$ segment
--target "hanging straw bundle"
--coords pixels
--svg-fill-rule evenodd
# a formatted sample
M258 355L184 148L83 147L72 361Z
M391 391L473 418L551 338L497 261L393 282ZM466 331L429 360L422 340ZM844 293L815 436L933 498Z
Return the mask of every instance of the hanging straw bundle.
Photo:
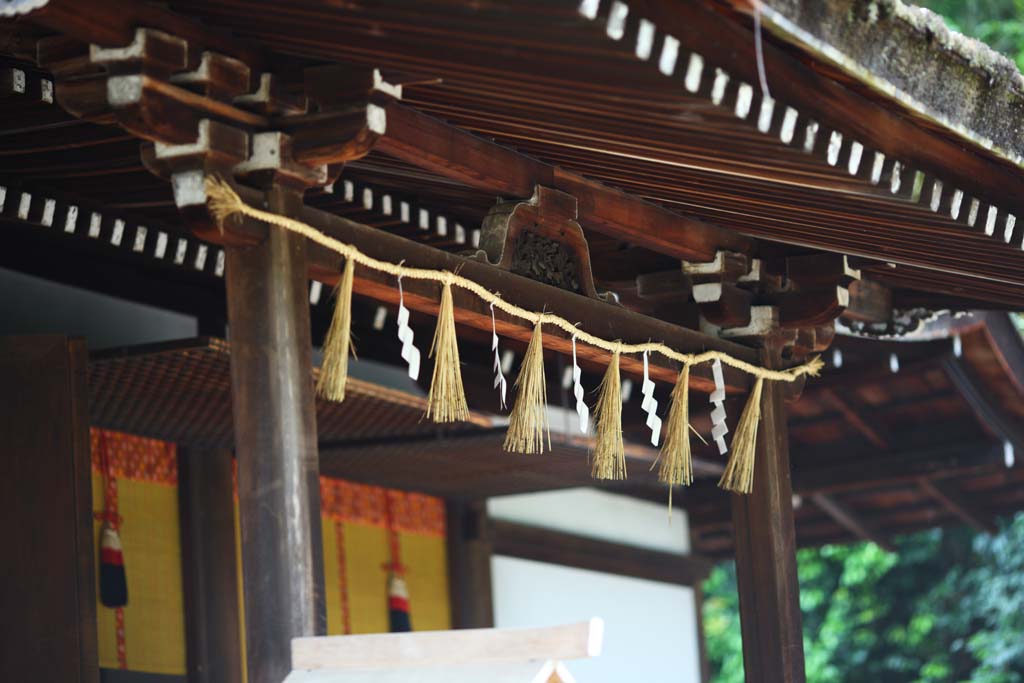
M761 400L764 378L758 377L742 413L731 444L732 452L719 483L721 488L738 493L749 494L752 488L758 426L761 415Z
M626 468L621 417L622 405L619 363L620 353L615 351L600 386L598 402L595 407L596 421L596 441L592 465L592 476L597 479L612 480L626 480Z
M688 402L690 365L684 364L671 395L671 405L666 425L666 435L659 457L660 466L657 480L670 486L690 485L693 479Z
M510 417L509 427L504 442L504 449L510 452L528 454L542 453L547 438L547 449L551 448L550 435L547 414L546 384L543 357L543 347L541 325L539 320L535 325L519 375L515 383L517 395Z
M463 387L454 316L453 302L450 282L445 281L443 286L438 319L430 354L435 361L428 401L426 417L438 423L464 421L469 418L469 411Z
M469 413L463 389L450 286L456 285L509 316L532 322L536 325L525 364L517 381L519 391L506 448L523 452L540 452L547 427L543 417L545 401L542 350L538 313L513 304L478 283L455 273L407 266L376 259L302 221L258 209L245 203L228 182L213 176L204 181L210 213L223 229L226 220L241 214L287 230L346 258L346 267L337 294L338 299L317 392L339 401L343 397L351 345L351 291L354 265L398 277L442 283L443 287L438 323L431 351L435 364L426 417L440 423L468 419ZM688 367L717 360L757 378L732 442L732 454L719 484L725 489L747 494L751 489L761 397L765 381L793 382L804 376L817 376L824 365L819 357L787 370L759 367L718 350L686 354L664 344L652 342L630 344L609 340L582 330L568 319L552 314L543 315L544 323L560 329L575 340L612 353L595 411L597 436L591 472L597 479L625 479L626 473L621 417L620 354L656 353L685 365L674 392L665 442L661 454L660 480L675 485L692 481L686 384Z
M350 352L355 355L354 347L351 342L351 306L354 275L354 259L348 258L346 262L342 277L335 291L335 308L331 324L323 348L323 360L315 391L318 395L329 400L339 402L344 401L348 370L348 364Z

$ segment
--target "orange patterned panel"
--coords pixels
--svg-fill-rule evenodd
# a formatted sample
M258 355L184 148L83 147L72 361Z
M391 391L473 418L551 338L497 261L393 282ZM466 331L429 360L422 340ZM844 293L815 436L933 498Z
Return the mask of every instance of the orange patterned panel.
M337 520L379 527L389 527L388 503L390 502L392 522L392 530L418 534L443 537L446 533L445 511L443 500L430 496L393 490L334 479L321 476L320 481L322 514Z
M99 443L101 432L105 439L110 477L174 486L177 484L177 461L175 444L153 439L149 439L125 433L91 428L90 433L91 442L92 468L95 473L103 474Z

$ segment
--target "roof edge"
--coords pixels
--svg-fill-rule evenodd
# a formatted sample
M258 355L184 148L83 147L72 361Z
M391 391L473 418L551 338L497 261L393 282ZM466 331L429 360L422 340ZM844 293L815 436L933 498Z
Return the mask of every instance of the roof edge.
M909 6L899 0L762 0L762 21L767 29L787 42L796 45L923 118L986 151L1024 169L1024 78L1012 62L982 43L949 29L938 15L926 9Z

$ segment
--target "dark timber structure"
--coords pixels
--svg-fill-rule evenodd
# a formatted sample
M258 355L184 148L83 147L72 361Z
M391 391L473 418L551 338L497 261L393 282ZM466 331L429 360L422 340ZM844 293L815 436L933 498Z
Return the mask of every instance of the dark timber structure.
M317 473L442 496L448 504L453 623L459 628L491 625L489 555L498 553L686 585L699 584L711 558L736 557L747 681L801 683L804 675L795 548L867 538L888 549L895 534L951 523L992 531L997 517L1024 507L1024 469L1011 465L1024 450L1024 347L1006 312L1024 309L1024 78L1004 60L897 0L535 0L251 1L0 0L0 180L0 267L198 316L206 338L88 355L80 342L57 339L0 339L0 435L9 447L0 470L5 500L16 502L12 531L32 553L5 560L3 605L37 621L3 639L0 660L31 659L13 679L97 681L92 546L88 523L88 424L180 443L190 681L240 681L233 566L216 556L232 540L230 450L237 463L248 677L255 683L278 683L290 671L289 639L325 631ZM295 235L248 220L217 227L206 208L205 177L227 178L247 202L303 221L381 260L459 272L523 307L554 312L607 339L663 342L684 353L717 348L749 362L784 368L820 353L831 362L822 379L764 390L753 494L733 497L713 485L724 464L717 451L694 442L696 483L674 499L688 511L695 556L685 560L489 520L481 502L489 496L586 485L588 438L554 434L552 454L523 460L501 454L503 431L491 428L491 311L457 289L454 307L473 421L443 428L419 421L422 406L355 382L342 406L314 399L312 357L330 319L329 291L340 279L341 258ZM356 270L353 324L363 357L396 365L401 343L370 325L380 306L391 316L399 298L393 277ZM611 490L661 502L638 399L622 409L631 477ZM549 402L572 408L562 382L572 341L553 333L545 341ZM409 282L403 293L415 328L431 330L439 299L434 283ZM693 425L708 433L711 373L703 366L691 374ZM63 567L44 603L19 594L35 562ZM496 330L521 359L532 326L498 313ZM580 346L586 386L596 386L609 354ZM751 387L749 375L727 371L731 421ZM652 356L651 377L663 388L677 379L678 365ZM58 504L26 494L42 476L60 483ZM764 27L763 54L755 54L755 11ZM641 377L640 361L622 358L624 376ZM67 626L54 641L43 634L51 621ZM761 59L770 93L759 85Z

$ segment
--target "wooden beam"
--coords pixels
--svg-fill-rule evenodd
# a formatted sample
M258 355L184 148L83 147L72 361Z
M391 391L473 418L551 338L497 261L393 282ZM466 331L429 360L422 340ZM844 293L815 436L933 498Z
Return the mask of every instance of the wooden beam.
M707 577L713 564L708 559L692 555L679 555L618 544L515 523L494 520L491 524L495 554L631 577L686 586L696 586Z
M862 413L846 399L842 398L839 394L828 388L820 389L817 394L831 404L842 415L844 419L874 445L883 450L889 449L891 441L887 434L886 436L884 426L878 423L872 424L870 418L865 417Z
M6 550L0 554L0 603L4 608L6 626L0 644L0 660L6 680L66 681L70 683L99 683L95 562L96 535L93 526L87 378L88 361L85 341L52 336L0 337L0 439L4 445L0 465L0 497L4 502L5 538Z
M849 507L828 494L818 493L811 495L814 504L818 507L837 523L860 539L873 542L880 547L889 552L894 552L895 548L886 536L877 528Z
M292 659L296 670L356 670L350 674L362 682L357 670L373 669L383 674L389 669L415 667L433 667L442 670L471 663L496 667L502 664L522 660L538 662L568 660L597 656L601 651L604 623L597 617L588 622L528 629L479 629L409 633L366 634L312 638L297 638L292 645ZM424 680L417 676L408 675L410 680Z
M634 313L622 307L546 285L475 260L452 254L306 206L295 206L292 216L343 242L353 244L369 256L392 262L404 261L407 266L458 272L492 291L500 292L511 302L531 310L546 310L577 322L581 328L608 339L621 339L626 342L661 341L680 352L698 352L710 349L723 350L740 359L756 362L756 350ZM207 218L197 220L204 238L224 244L260 244L268 237L267 225L254 221L228 221L220 232L206 213L203 196L193 205L183 207L193 219L198 210ZM490 333L492 324L489 306L473 295L457 287L453 291L456 322ZM398 290L393 277L358 267L355 275L354 292L395 306L398 302ZM309 249L309 276L333 287L340 278L341 256L314 244ZM440 299L437 283L408 280L403 282L405 306L436 316ZM529 322L500 313L496 313L498 334L528 343L533 330ZM676 363L652 353L649 374L655 381L674 383L680 367ZM544 330L545 349L571 356L572 339L550 327ZM691 370L691 388L708 394L714 388L709 365L702 365ZM739 394L750 389L750 376L726 366L725 377L727 391ZM576 346L580 361L607 364L609 353L582 343ZM621 371L628 376L642 377L643 365L640 358L626 356L621 359ZM262 203L260 192L240 186L235 188L246 202L257 207ZM786 392L801 390L800 382L786 384Z
M951 481L926 478L920 478L919 483L921 490L978 532L992 534L998 532L998 527L989 514L982 511L977 504L969 500Z
M777 383L768 383L763 390L761 419L757 437L756 470L751 495L732 495L732 508L737 580L739 594L745 677L746 683L805 683L803 640L796 562L796 545L793 515L787 430L783 395ZM767 349L761 356L767 364L778 363Z
M233 494L233 460L229 451L180 448L178 452L178 473L182 544L182 571L185 600L186 655L189 683L242 683L241 633L239 615Z
M117 0L94 0L87 6L73 0L50 0L45 6L31 13L31 21L37 23L86 43L93 43L106 47L120 47L128 45L134 38L136 29L140 27L154 28L188 41L189 65L194 68L198 65L204 51L218 52L240 60L254 69L263 68L265 61L262 52L235 40L227 33L160 6L148 3L124 3Z
M1024 429L1019 420L1007 414L999 404L993 399L988 390L967 363L950 354L942 360L942 366L950 380L968 403L981 425L994 436L1010 443L1017 453L1024 453Z
M491 569L492 548L485 500L470 503L450 501L446 503L448 552L449 592L451 599L452 627L457 629L474 628L489 628L494 626Z
M536 185L552 187L574 196L578 200L580 222L583 226L674 257L695 261L712 261L719 250L748 253L753 249L752 241L735 233L678 214L558 167L549 165L412 109L394 101L387 108L387 128L374 149L464 184L487 191L524 198L531 197Z
M877 453L872 456L866 455L862 449L853 450L836 458L838 464L799 468L793 474L793 486L798 493L805 495L817 492L830 493L875 487L883 483L894 484L917 480L922 477L949 472L966 473L988 469L1003 464L1003 448L1001 443L975 440L954 442L928 448L889 452L880 457ZM801 462L814 462L819 459L811 451L801 453ZM834 449L829 455L836 456Z
M232 397L238 471L238 487L242 553L247 669L249 681L282 681L291 670L291 639L325 633L326 628L314 395L309 375L312 360L307 293L306 241L279 228L270 228L262 245L227 248L226 282L231 349ZM272 191L265 198L271 210L289 213L295 209L295 196Z

